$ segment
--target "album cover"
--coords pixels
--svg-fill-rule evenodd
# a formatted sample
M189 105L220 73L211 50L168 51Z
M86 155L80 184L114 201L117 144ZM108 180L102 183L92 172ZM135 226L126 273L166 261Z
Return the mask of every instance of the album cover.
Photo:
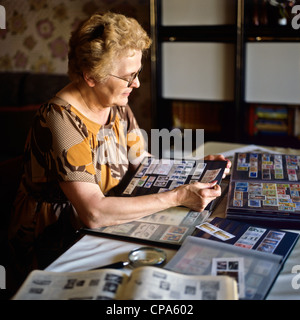
M300 229L300 171L299 167L300 163L300 155L294 155L282 154L252 153L236 153L234 158L231 176L229 186L227 206L227 217L232 219L241 220L263 225L281 228Z

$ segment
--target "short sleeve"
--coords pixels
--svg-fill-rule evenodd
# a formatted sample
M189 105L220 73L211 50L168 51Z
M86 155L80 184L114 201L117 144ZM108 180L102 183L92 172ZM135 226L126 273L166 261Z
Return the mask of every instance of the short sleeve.
M76 181L95 182L95 169L93 163L93 151L92 147L93 135L93 130L90 130L84 121L69 108L50 103L41 108L35 119L32 131L31 142L31 164L32 178L33 182L42 182L45 178L47 182L52 181ZM92 128L96 133L99 128Z

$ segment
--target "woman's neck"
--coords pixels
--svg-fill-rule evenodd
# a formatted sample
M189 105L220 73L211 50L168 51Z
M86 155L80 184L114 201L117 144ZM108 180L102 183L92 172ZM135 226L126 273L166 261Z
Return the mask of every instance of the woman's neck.
M71 83L59 92L57 96L63 99L69 103L81 113L86 117L92 121L97 123L103 125L107 124L109 120L110 110L112 108L105 108L98 102L92 89L85 84L81 83L75 84L76 83Z

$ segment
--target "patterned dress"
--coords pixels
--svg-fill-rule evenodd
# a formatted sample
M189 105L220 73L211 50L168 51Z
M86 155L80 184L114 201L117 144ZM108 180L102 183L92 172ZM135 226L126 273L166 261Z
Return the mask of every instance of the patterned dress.
M57 249L61 248L67 236L80 227L81 223L73 207L66 198L59 186L59 181L81 181L97 184L105 195L120 182L128 170L130 161L143 152L144 148L144 141L134 116L129 106L111 108L109 121L107 125L102 126L88 119L71 105L59 98L55 97L46 104L42 105L34 119L26 144L24 156L24 172L14 206L10 231L10 236L15 247L23 254L27 254L37 248L49 256L49 247Z

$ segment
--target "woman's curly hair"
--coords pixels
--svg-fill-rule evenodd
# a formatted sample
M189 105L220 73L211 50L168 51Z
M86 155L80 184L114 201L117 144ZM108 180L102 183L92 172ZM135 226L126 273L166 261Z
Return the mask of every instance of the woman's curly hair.
M79 81L83 75L83 71L89 72L87 73L98 82L102 82L106 80L108 76L113 70L114 63L118 57L123 56L130 55L134 49L144 52L151 46L151 40L145 31L135 19L119 14L109 12L104 14L96 13L86 20L82 22L76 30L72 34L69 43L69 57L68 72L69 76L72 81Z

